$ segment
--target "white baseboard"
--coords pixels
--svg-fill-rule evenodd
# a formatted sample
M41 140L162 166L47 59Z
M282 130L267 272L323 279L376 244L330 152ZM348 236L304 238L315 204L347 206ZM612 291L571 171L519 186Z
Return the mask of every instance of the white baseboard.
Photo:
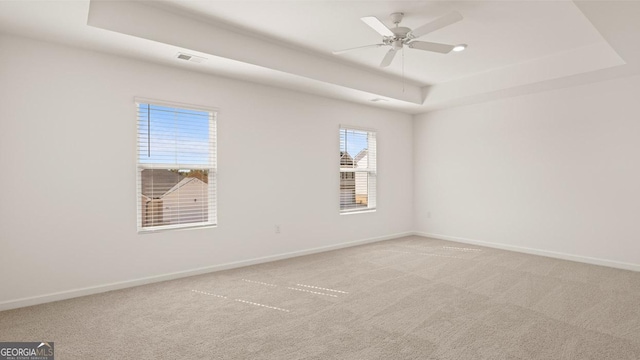
M445 235L421 232L413 232L414 235L437 239L457 242L482 246L530 254L584 263L609 267L640 272L640 264L627 263L610 260L582 256L544 250L517 246L496 243L464 238Z
M18 299L0 302L0 311L8 310L62 300L101 293L105 292L153 283L208 273L236 268L253 265L290 258L307 255L350 247L413 235L413 232L405 232L384 236L359 240L281 254L210 266L154 276L82 288Z

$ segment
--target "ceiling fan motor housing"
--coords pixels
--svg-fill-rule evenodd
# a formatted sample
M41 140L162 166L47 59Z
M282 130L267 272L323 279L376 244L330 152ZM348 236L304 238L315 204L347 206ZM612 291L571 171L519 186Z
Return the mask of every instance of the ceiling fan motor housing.
M410 28L404 27L396 27L390 29L394 34L396 38L403 38L407 37L407 35L411 30Z
M403 44L404 44L411 39L408 36L411 30L410 28L404 27L397 27L389 29L394 33L394 36L386 37L382 40L385 45L391 45L394 49L398 50L402 48Z
M392 46L396 50L400 50L403 46L408 40L408 35L411 31L411 29L406 27L402 27L398 26L405 14L401 12L397 12L390 14L391 21L396 25L396 27L388 29L395 35L386 39L385 43Z

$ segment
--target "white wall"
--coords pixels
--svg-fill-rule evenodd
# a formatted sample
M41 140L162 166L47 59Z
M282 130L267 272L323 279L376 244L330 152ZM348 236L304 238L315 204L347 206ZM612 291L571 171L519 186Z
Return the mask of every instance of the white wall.
M490 242L497 246L515 249L527 248L566 257L588 261L640 270L640 114L639 109L640 77L632 77L435 112L417 116L414 126L414 161L415 227L417 231L450 239Z
M8 307L57 298L39 296L293 252L404 233L412 230L412 167L412 116L318 97L16 37L2 36L0 40L0 158L2 198L0 206L0 306ZM138 235L136 231L135 96L221 108L218 119L218 227ZM338 130L340 123L378 130L378 210L374 213L339 216ZM282 234L275 234L275 224L281 225ZM309 182L313 183L314 191L309 193ZM301 179L298 186L291 179Z

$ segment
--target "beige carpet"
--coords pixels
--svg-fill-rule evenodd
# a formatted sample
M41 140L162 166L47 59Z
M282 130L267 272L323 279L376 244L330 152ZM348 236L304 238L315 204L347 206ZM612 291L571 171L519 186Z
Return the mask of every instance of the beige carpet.
M626 271L418 237L400 239L254 266L4 312L0 312L0 341L55 341L56 359L483 359L584 359L611 360L640 359L640 273Z

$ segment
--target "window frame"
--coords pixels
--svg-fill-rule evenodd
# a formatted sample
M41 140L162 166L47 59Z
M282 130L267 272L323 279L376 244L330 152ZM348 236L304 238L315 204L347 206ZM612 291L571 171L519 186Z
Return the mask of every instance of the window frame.
M367 172L367 207L347 209L342 209L340 182L338 188L340 192L339 197L339 211L340 215L346 215L368 213L376 212L377 208L377 130L369 128L362 127L343 124L339 124L339 152L341 151L342 131L347 130L363 132L367 132L367 141L368 159L367 168L357 169L359 168L348 168L344 167L339 163L340 180L341 182L343 173L354 173L354 179L357 172ZM374 142L373 151L371 151L371 137Z
M217 227L217 127L219 108L215 107L196 105L176 102L135 97L134 102L136 115L135 120L136 133L135 137L136 145L136 198L137 230L138 234L152 233L166 231ZM139 120L138 115L140 110L140 105L153 105L194 111L209 112L209 141L208 139L210 163L209 165L196 165L180 166L180 164L170 163L157 163L149 164L140 162L140 158L139 149L140 145L139 126ZM208 198L207 210L208 220L204 222L177 224L143 227L142 190L141 177L142 179L142 171L148 169L175 169L177 168L181 169L200 170L208 170L208 186L207 190Z

